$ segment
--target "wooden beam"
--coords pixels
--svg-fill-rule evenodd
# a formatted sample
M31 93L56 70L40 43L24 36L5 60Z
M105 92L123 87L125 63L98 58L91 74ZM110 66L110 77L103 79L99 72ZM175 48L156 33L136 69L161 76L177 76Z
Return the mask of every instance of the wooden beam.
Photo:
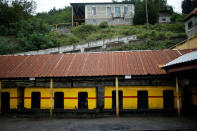
M2 104L1 106L1 100L2 88L2 81L0 79L0 114L1 112L1 108Z
M177 111L179 117L180 115L180 104L179 93L179 89L178 80L178 76L176 76L176 89L177 103Z
M118 85L119 87L118 82L118 78L117 76L115 81L116 85L116 116L119 117L119 96Z
M52 110L53 106L52 108L53 95L53 79L51 77L50 82L50 117L52 117L52 112L53 114Z
M74 25L74 23L73 16L74 15L73 12L74 14L73 10L74 12L73 7L72 5L72 28Z

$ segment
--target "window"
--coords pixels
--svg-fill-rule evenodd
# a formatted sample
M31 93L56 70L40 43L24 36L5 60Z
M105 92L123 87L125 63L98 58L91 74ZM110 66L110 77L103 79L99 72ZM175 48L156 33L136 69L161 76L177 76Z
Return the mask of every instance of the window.
M120 7L115 7L115 17L121 17L121 12Z
M92 15L96 15L96 7L92 7Z
M167 18L162 18L162 22L163 20L165 23L166 19Z
M188 23L188 29L190 29L194 26L193 25L192 21Z
M112 11L111 13L111 7L107 7L107 15L111 15Z
M127 15L128 13L128 7L126 5L124 8L124 14Z

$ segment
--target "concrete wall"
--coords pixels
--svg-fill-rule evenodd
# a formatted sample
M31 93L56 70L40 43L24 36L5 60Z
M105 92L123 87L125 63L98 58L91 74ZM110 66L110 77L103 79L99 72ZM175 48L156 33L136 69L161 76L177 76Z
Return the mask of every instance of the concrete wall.
M159 19L159 23L170 23L171 22L170 15L169 17L167 16L160 16ZM164 19L166 20L163 20Z
M185 22L185 30L188 37L189 38L190 38L196 34L197 32L197 17L195 16L193 17L192 17ZM188 25L191 21L192 23L192 28L189 28Z
M133 19L135 12L134 5L132 4L98 4L92 5L92 4L90 5L86 5L85 8L85 23L88 24L97 25L104 21L108 22L109 25L117 25L124 24L129 25L133 24ZM116 19L115 15L115 7L120 7L121 14L120 18L117 17ZM126 14L124 14L124 7L128 7L128 13ZM96 14L95 16L92 12L92 8L95 7L96 9ZM111 14L108 14L107 11L107 7L111 7Z
M30 55L45 54L49 54L66 53L81 52L90 51L88 52L92 51L99 50L95 48L106 48L107 46L108 45L116 42L120 42L127 43L131 41L135 41L137 40L136 35L131 35L133 36L128 36L119 38L117 37L118 38L113 38L109 39L101 40L91 42L83 43L85 44L74 45L64 46L57 48L53 48L42 50L32 51L19 53L13 54L16 55Z

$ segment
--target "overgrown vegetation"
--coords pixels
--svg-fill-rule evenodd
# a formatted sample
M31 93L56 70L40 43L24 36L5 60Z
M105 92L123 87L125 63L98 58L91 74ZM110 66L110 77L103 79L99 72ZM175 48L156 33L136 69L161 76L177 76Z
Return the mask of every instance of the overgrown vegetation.
M158 17L158 13L157 4L160 9L167 9L166 0L161 0L161 2L153 1L152 0L148 1L149 15L149 22L153 24L149 26L149 31L146 30L145 21L145 17L136 23L142 25L128 26L111 26L104 22L97 26L89 25L81 25L77 27L71 29L71 34L59 33L53 30L53 24L64 23L71 23L71 7L66 7L63 9L53 9L48 12L39 13L34 16L36 5L34 1L21 0L17 0L11 1L8 5L8 1L0 0L0 54L10 54L20 52L43 49L62 46L79 44L87 42L106 39L116 37L121 37L131 35L137 35L137 38L142 41L137 45L131 46L129 43L122 47L115 48L109 50L118 50L141 49L162 49L167 48L172 45L177 43L179 38L183 39L185 38L184 23L175 23L183 21L184 15L175 13L174 12L171 18L174 24L163 24L161 25L155 24ZM142 1L141 5L137 6L140 2L140 0L129 0L136 3L136 19L141 17L140 11L145 9L143 1ZM142 12L144 16L144 11Z
M72 21L72 8L70 7L66 7L62 9L58 9L58 10L55 8L54 8L48 12L38 13L36 16L36 18L42 19L44 22L50 25L61 23L71 23Z

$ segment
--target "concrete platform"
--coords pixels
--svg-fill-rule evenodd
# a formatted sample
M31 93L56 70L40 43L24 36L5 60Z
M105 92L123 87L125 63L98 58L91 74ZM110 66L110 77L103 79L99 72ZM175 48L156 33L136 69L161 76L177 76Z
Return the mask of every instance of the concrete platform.
M195 116L190 116L184 117L156 115L156 116L144 114L136 114L131 115L118 117L120 118L109 116L105 116L98 118L93 117L71 118L58 118L56 117L51 119L48 117L41 117L29 116L31 115L25 116L23 115L20 117L14 115L10 116L2 115L0 117L0 130L3 131L64 131L90 131L94 130L98 131L103 130L117 131L117 130L121 131L136 130L187 130L197 130L197 117Z

